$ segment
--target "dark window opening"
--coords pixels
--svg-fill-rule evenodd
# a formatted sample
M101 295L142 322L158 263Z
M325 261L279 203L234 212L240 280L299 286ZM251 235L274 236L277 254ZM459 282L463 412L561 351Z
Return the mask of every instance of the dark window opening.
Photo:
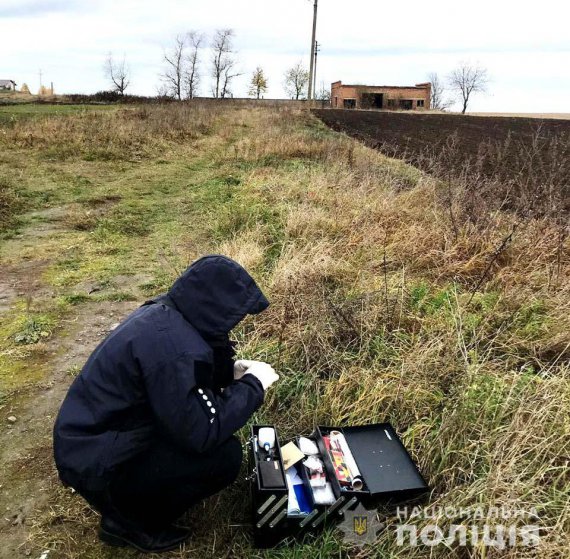
M383 97L384 97L382 93L362 93L361 98L361 104L362 108L372 108L379 109L383 108Z
M403 99L399 101L399 108L403 110L411 110L413 107L413 101L411 100L403 100Z
M352 109L356 108L356 99L344 99L344 103L343 104L345 109Z
M424 100L418 100L417 102L417 106L418 108L426 106L425 105L425 104Z

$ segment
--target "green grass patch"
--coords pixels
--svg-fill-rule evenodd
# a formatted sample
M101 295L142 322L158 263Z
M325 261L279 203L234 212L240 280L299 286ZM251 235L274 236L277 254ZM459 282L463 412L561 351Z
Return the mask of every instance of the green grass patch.
M26 311L24 302L20 301L12 311L3 313L0 328L0 393L5 393L41 380L45 373L45 342L51 337L57 325L57 313L44 311L38 312Z
M39 118L58 116L68 116L84 114L88 112L100 112L117 110L118 107L101 105L97 106L93 105L80 105L44 104L22 103L20 104L0 105L0 126L13 124L25 120L31 120Z
M21 317L15 326L17 330L11 335L16 344L34 344L48 339L51 335L53 331L55 322L52 316L44 314L30 314Z

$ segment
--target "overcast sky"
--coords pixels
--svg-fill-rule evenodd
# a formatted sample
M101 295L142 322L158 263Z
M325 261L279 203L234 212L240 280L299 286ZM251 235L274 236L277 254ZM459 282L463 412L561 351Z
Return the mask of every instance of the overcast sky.
M386 85L407 85L425 81L430 71L445 76L462 60L478 63L488 69L491 79L488 93L474 97L470 110L477 111L545 112L570 112L570 3L566 0L542 0L538 3L508 0L480 0L468 3L455 0L384 2L377 0L320 0L316 39L322 44L318 59L318 82L329 86L332 81ZM283 97L283 72L301 59L308 67L313 0L0 0L0 79L14 79L18 84L27 83L34 93L38 88L40 67L45 85L53 81L57 93L92 92L108 88L101 69L107 52L111 51L118 57L125 55L132 72L131 93L154 95L157 91L163 49L169 46L175 34L194 29L210 35L216 28L229 27L236 31L235 43L243 76L237 80L232 90L235 96L245 96L252 71L259 65L265 70L270 85L266 97ZM209 53L205 50L202 57L203 95L210 95Z

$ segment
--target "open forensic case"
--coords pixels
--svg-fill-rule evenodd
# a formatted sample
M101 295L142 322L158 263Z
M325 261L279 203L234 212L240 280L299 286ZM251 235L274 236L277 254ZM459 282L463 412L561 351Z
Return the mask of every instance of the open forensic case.
M280 441L276 427L255 425L251 429L250 459L254 540L257 547L272 547L288 536L298 536L306 531L321 529L325 524L341 520L347 510L353 509L360 503L369 508L377 504L399 503L417 498L428 491L427 484L392 426L386 423L359 426L341 427L317 426L312 435L297 438L285 445ZM294 450L293 462L289 450Z

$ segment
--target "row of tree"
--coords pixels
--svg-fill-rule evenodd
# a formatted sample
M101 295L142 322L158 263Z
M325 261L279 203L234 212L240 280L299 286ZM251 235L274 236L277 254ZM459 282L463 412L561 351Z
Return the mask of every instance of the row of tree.
M163 69L160 75L160 84L157 94L181 100L194 98L199 94L205 73L204 58L208 60L207 74L211 79L211 95L216 98L224 98L232 96L231 86L234 79L244 74L239 70L238 57L234 45L235 32L231 29L217 29L209 41L203 33L192 31L176 36L171 46L163 52ZM131 72L125 56L117 61L110 52L105 61L104 72L114 91L123 96L131 83ZM285 72L283 85L288 96L294 99L301 99L305 97L309 79L309 71L299 62ZM252 75L249 85L249 96L260 99L268 90L268 80L262 67L258 66Z
M235 32L231 29L217 29L209 41L203 33L192 31L176 36L171 47L163 52L163 70L160 75L159 95L179 99L191 99L199 94L204 75L204 58L208 57L208 73L211 78L211 95L216 98L224 98L232 96L231 86L234 79L244 74L239 69L237 53L234 47ZM485 91L489 81L486 69L463 62L443 80L435 73L429 74L428 78L431 83L431 109L448 110L458 98L462 106L462 113L466 112L472 94ZM305 99L310 76L308 70L300 61L285 72L283 84L288 97L295 99ZM123 96L131 81L131 74L125 57L117 61L110 52L105 62L105 74L115 91ZM268 90L268 80L262 67L258 66L253 73L249 85L249 96L260 99ZM317 99L325 101L330 98L330 92L323 85L316 95Z

